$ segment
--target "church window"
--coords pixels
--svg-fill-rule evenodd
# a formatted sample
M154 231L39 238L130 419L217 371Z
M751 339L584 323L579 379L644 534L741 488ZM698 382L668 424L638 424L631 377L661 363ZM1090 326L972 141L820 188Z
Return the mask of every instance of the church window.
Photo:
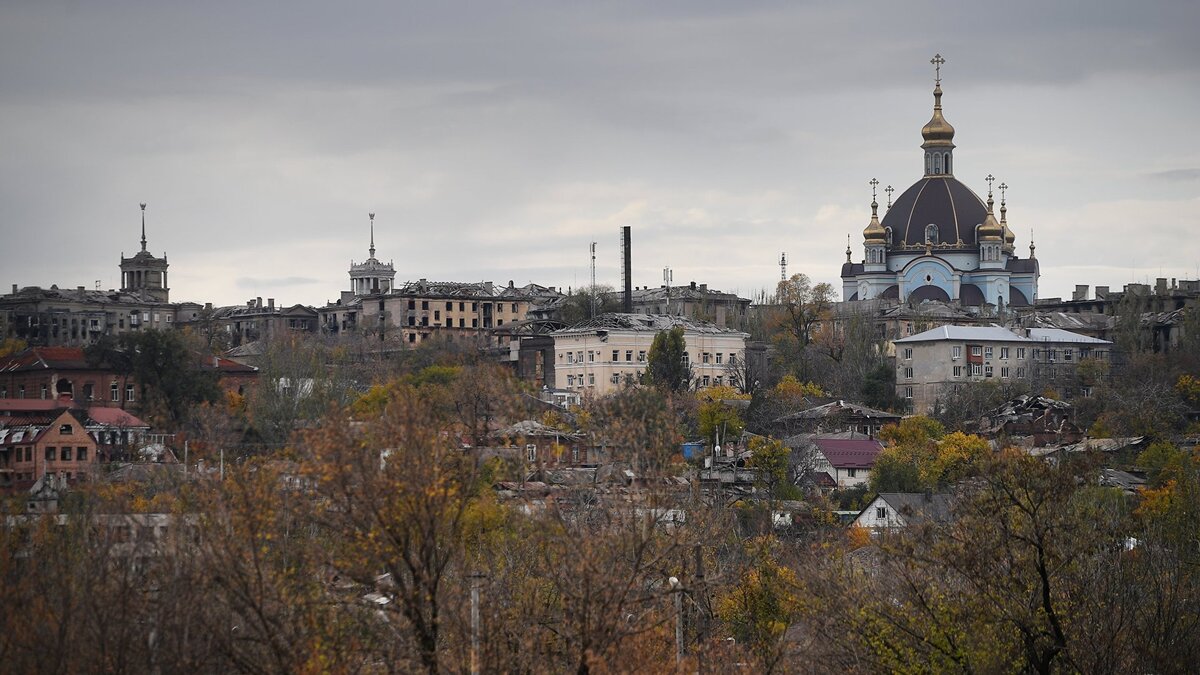
M927 243L938 244L938 227L934 224L928 224L925 230L925 239Z
M945 173L949 174L952 173L951 166L951 157L950 153L946 153L944 156L945 169Z

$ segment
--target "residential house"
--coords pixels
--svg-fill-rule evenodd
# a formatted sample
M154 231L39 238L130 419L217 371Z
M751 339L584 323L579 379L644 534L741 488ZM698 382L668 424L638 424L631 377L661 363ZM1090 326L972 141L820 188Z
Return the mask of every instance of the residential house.
M928 522L944 522L950 520L953 498L951 494L926 492L924 493L880 493L862 510L854 521L852 525L878 531L894 528L903 528Z

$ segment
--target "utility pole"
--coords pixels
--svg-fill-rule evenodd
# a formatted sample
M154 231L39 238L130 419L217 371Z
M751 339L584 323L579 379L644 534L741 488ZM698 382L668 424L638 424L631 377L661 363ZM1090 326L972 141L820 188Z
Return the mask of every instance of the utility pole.
M480 671L479 645L480 633L480 583L484 575L480 572L475 572L470 575L471 603L471 644L470 667L471 675L479 675Z
M684 652L683 635L682 592L681 583L677 577L673 576L669 578L669 583L673 597L674 608L675 612L676 662L678 664L682 662Z

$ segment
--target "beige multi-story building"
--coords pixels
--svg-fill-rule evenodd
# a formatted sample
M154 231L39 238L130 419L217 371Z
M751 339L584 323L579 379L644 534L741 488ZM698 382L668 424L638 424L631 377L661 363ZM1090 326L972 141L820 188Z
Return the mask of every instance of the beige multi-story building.
M971 326L945 325L895 341L897 394L910 401L913 411L919 413L931 412L938 399L967 383L982 381L1044 383L1065 381L1082 359L1111 360L1112 342L1056 329L1008 329L998 326Z
M648 365L648 355L655 336L659 333L679 326L683 328L686 346L685 357L692 368L694 387L704 387L728 384L733 371L745 356L747 333L680 316L629 314L614 313L601 315L572 327L550 333L554 343L554 380L557 388L580 391L590 396L602 396L618 390L627 384L641 382Z
M360 329L383 331L386 337L411 345L419 344L434 335L455 339L491 338L494 330L519 324L527 319L532 308L539 306L546 298L559 295L554 289L536 285L497 287L491 282L466 283L421 281L409 282L387 294L372 295L362 298Z

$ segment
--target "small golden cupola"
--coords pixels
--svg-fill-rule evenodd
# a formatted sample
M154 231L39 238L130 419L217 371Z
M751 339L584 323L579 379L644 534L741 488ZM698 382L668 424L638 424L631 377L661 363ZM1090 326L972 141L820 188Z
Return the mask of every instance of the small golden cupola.
M879 182L876 178L872 178L869 184L872 188L872 200L871 204L872 212L871 218L868 226L864 229L863 234L865 243L870 244L886 243L887 237L886 231L882 226L879 220L876 188Z
M939 53L930 61L935 67L934 111L931 119L922 129L923 142L922 147L925 151L925 176L952 175L952 152L955 147L953 141L955 130L946 120L943 115L941 102L942 92L940 85L940 66L946 62Z
M1006 204L1006 191L1008 187L1006 183L1002 183L999 187L1002 196L1000 210L1000 224L1003 231L1004 249L1010 253L1015 250L1015 234L1008 225L1006 215L1007 211Z
M991 188L991 184L994 179L990 174L986 179L989 184L988 198L986 203L987 207L985 220L978 230L978 237L980 241L1002 241L1004 234L1004 229L995 218L993 210L994 202Z

